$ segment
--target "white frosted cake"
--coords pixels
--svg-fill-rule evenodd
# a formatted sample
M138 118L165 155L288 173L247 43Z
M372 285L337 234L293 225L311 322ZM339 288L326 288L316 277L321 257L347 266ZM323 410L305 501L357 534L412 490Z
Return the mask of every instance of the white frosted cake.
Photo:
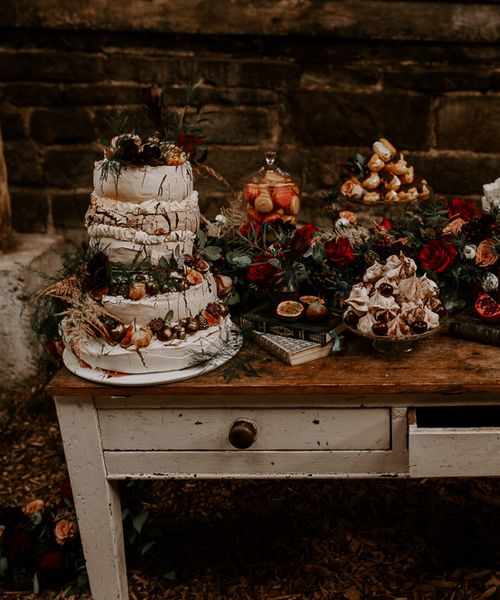
M82 290L99 319L99 323L95 328L85 315L80 323L72 312L61 324L64 340L81 361L93 368L130 374L180 370L204 361L222 351L229 338L232 326L226 305L219 300L217 282L210 270L210 265L195 252L194 245L200 222L197 192L193 188L192 168L180 149L176 149L174 164L135 164L116 160L112 156L96 163L94 171L94 188L85 220L92 250L84 268ZM136 143L139 153L145 147L136 136L126 135L113 139L112 149L120 148L120 141ZM172 151L170 146L167 160L172 161Z

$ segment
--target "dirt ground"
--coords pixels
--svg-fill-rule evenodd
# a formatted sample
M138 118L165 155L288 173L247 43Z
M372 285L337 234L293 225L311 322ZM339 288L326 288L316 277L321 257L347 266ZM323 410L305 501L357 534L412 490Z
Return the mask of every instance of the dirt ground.
M150 511L142 536L155 542L143 556L132 550L127 557L131 600L173 599L186 600L316 600L409 599L421 600L500 599L500 478L419 480L239 481L147 482L133 494L139 494L141 509ZM21 506L36 497L54 503L67 473L53 401L42 391L42 383L5 396L1 412L0 454L1 458L0 507ZM67 596L70 580L53 589L44 589L39 595L0 589L1 600L59 600Z

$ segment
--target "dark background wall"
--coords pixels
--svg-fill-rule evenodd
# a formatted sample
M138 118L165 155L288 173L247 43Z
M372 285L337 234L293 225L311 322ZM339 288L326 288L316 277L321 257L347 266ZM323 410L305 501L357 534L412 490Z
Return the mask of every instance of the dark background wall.
M163 88L172 105L182 106L187 85L204 78L197 100L210 113L211 127L206 130L210 148L208 163L237 187L242 177L261 166L263 151L271 147L279 149L279 162L296 176L304 188L303 219L319 219L322 193L337 182L341 160L354 150L366 152L369 144L382 134L398 145L439 194L479 197L483 184L500 177L500 4L496 2L437 2L393 0L132 0L128 2L61 0L2 0L0 7L0 116L5 144L15 230L27 232L80 229L91 189L93 161L101 156L94 129L116 108L138 110L144 89L154 83ZM229 196L215 180L198 180L202 208L211 216Z

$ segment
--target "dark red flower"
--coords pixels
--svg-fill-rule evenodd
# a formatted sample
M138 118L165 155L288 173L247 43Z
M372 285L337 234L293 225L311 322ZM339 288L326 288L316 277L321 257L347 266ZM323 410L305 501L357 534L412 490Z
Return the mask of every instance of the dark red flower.
M203 140L199 137L187 134L180 133L177 138L176 142L176 146L180 147L185 153L190 154L196 150L197 146L201 144Z
M298 228L297 227L296 233L306 240L311 240L315 233L319 231L314 225L309 223Z
M66 477L61 484L59 490L59 492L63 499L67 501L72 505L74 505L74 501L73 494L69 477Z
M35 561L36 571L38 575L45 575L58 572L62 569L63 565L63 556L61 552L57 551L51 551L43 555Z
M247 280L251 282L260 283L264 283L272 277L276 272L276 267L269 263L270 258L271 257L265 254L261 254L254 258L254 263L249 266L247 273Z
M460 198L454 198L449 201L448 208L448 216L450 219L459 217L460 218L467 222L471 220L473 217L477 216L481 213L476 206L472 203L464 200Z
M30 552L32 547L32 542L29 536L26 532L16 528L12 528L9 533L5 545L4 552L6 557L9 561L13 561L26 558Z
M240 232L243 236L247 236L253 232L253 235L258 236L258 235L260 231L260 224L256 222L252 221L247 221L240 226Z
M419 254L419 259L422 267L426 269L431 270L437 273L441 273L447 269L450 265L454 263L457 254L456 250L446 238L437 240L433 240L427 243L421 250Z
M354 253L353 248L349 240L345 237L341 237L336 240L327 241L324 246L328 262L340 266L346 266L354 261Z
M393 226L391 221L388 219L386 218L382 220L383 221L379 224L379 228L390 229L392 229Z

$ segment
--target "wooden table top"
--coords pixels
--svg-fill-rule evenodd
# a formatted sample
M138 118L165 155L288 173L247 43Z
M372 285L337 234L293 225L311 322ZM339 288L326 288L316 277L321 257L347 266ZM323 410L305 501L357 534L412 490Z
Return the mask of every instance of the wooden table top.
M453 338L437 334L424 341L413 351L405 355L393 357L381 354L372 349L369 341L358 337L347 337L345 352L296 366L289 366L271 356L259 347L248 345L231 361L211 372L184 381L144 387L130 387L93 383L73 375L65 367L60 370L47 387L47 391L53 396L168 395L234 395L295 394L421 394L432 393L457 394L474 392L489 393L500 393L500 350L496 347ZM243 370L235 368L245 360L259 373L258 377L247 376ZM235 377L226 382L225 377L229 365Z

